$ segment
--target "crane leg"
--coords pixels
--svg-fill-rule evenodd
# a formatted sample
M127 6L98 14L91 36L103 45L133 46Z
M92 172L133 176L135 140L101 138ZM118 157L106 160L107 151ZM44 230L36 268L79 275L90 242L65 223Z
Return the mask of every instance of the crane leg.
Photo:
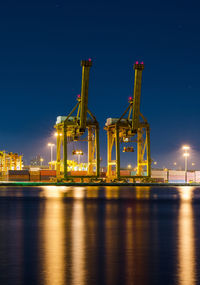
M93 169L93 147L92 132L92 128L90 127L88 127L88 175L92 175Z
M119 135L119 128L120 127L116 126L115 133L115 137L116 153L116 175L117 179L120 179L120 150Z
M99 137L99 126L96 126L95 131L95 137L96 153L96 176L99 177L100 173L100 152Z
M147 144L146 145L147 161L147 176L150 177L151 177L151 163L150 148L150 129L148 125L146 128L146 140Z
M137 132L137 175L140 176L142 175L142 169L143 171L142 163L143 159L142 150L143 149L142 144L142 130L140 127Z
M60 175L60 167L61 153L61 138L59 134L57 137L57 156L56 171L56 176L59 177Z
M63 156L64 172L64 179L67 179L67 131L65 125L63 128Z

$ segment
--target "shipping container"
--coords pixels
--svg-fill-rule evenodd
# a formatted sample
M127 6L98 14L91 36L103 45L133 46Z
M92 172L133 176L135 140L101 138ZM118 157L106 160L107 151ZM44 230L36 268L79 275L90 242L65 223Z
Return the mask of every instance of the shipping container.
M40 170L41 177L42 176L56 176L56 170Z
M9 170L8 173L8 175L29 175L29 170Z
M195 173L193 172L187 172L187 182L194 182L195 180Z
M123 176L130 176L131 175L131 171L129 170L120 170L120 175Z
M200 171L195 171L195 182L200 182Z
M71 171L71 175L74 176L86 176L87 175L87 171ZM92 174L95 175L95 173Z
M50 181L50 179L54 176L41 176L40 179L42 181Z
M8 178L9 181L30 181L30 176L28 175L9 175Z
M169 183L185 183L185 180L169 180Z

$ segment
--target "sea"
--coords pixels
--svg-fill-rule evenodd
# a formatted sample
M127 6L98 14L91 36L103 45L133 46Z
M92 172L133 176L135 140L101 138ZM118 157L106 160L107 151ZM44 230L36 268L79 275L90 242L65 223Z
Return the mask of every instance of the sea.
M96 285L100 284L115 285L119 284L148 285L171 285L175 284L186 285L200 284L200 187L194 186L95 186L39 186L35 187L7 186L0 186L0 285L16 285L20 284L35 285Z

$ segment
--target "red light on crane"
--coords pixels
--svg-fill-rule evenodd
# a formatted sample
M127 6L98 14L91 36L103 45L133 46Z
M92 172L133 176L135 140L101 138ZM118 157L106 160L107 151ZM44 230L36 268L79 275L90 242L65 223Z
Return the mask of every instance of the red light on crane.
M139 64L139 62L137 60L135 64Z
M91 62L93 60L90 58L87 60Z
M143 65L144 63L142 60L141 64Z

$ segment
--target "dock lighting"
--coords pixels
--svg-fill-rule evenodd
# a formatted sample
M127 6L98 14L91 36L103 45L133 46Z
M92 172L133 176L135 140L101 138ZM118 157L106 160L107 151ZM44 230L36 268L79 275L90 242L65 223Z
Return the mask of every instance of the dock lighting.
M157 165L157 162L155 160L154 165Z
M131 169L132 168L131 164L128 164L127 167L129 169Z
M189 150L191 148L189 146L185 145L181 148L184 150Z
M192 166L195 166L195 163L192 163Z
M52 168L53 154L53 147L56 145L52 143L48 143L48 147L50 147L51 157L51 170Z
M62 136L62 133L59 133L55 132L54 135L55 137L60 136Z

